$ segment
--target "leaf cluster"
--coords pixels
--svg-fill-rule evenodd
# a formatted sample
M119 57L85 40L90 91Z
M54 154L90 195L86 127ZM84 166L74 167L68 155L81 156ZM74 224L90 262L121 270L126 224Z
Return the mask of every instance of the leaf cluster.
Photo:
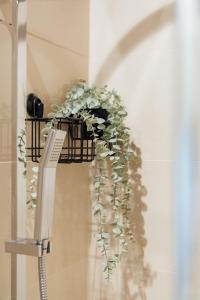
M97 220L97 243L101 254L104 258L105 262L104 273L108 279L122 257L127 252L130 243L133 239L133 235L131 231L131 220L129 219L132 203L132 194L131 177L130 162L133 158L134 152L131 147L130 132L129 128L125 124L125 120L127 113L121 98L115 90L109 90L107 86L100 88L95 86L89 87L86 82L81 81L71 88L66 94L65 100L62 105L53 105L53 111L48 115L51 119L43 131L43 135L47 135L49 131L56 123L58 118L64 118L72 116L81 118L85 121L88 131L92 132L94 140L96 144L95 172L93 180L94 196L93 212ZM100 118L93 113L93 109L101 108L107 110L108 114L108 119ZM94 126L103 131L103 135L99 138Z
M134 241L131 226L130 214L134 204L133 197L131 163L134 159L134 151L132 147L129 128L125 125L125 120L127 113L121 98L115 90L109 90L107 86L100 88L95 86L89 87L85 81L81 81L75 85L66 93L65 100L61 105L53 105L52 112L48 115L50 120L42 131L43 135L47 136L50 130L57 122L58 118L65 118L73 116L77 118L81 118L85 121L88 131L91 132L96 146L96 156L94 165L93 188L93 212L97 222L97 244L104 261L104 270L107 279L110 279L112 273L115 268L129 248L130 242ZM33 168L32 173L32 177L28 186L29 198L27 202L32 208L35 207L37 176L38 168ZM20 155L19 160L26 166L25 153L23 147L25 143L24 138L25 132L20 133L18 146ZM108 118L99 117L94 114L93 109L102 108L108 112ZM103 134L100 138L95 129L103 130Z

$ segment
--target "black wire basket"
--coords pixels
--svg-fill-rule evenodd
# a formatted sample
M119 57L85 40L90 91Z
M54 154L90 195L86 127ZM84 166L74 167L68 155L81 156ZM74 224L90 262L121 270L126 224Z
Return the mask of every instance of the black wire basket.
M95 143L91 134L86 134L87 129L84 121L80 118L75 118L57 118L56 126L54 124L54 128L66 131L66 137L61 154L59 159L59 163L74 163L91 162L95 157ZM44 147L45 142L45 138L41 132L45 125L52 119L46 118L26 118L27 132L27 149L26 147L27 154L27 158L32 160L34 162L38 162L42 154Z

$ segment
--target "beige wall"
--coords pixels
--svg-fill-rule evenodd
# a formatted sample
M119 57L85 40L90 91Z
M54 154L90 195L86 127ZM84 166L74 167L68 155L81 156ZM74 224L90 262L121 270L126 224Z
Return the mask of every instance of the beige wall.
M174 273L172 251L172 189L173 155L173 98L174 94L173 65L174 48L173 39L174 30L173 13L173 6L169 1L163 0L146 1L124 0L75 0L43 1L29 0L28 21L28 90L33 91L43 98L48 110L50 103L61 102L67 87L77 79L82 78L88 79L91 83L108 84L119 91L129 112L128 122L135 142L142 149L143 166L142 170L143 182L148 191L147 197L137 199L138 209L134 216L137 221L139 242L137 253L130 253L128 260L121 265L120 271L114 275L112 283L106 283L101 272L101 263L96 254L96 245L91 236L91 205L89 197L89 174L88 165L59 165L58 171L53 244L53 252L47 260L49 299L96 300L141 300L158 300L162 294L162 300L170 300L172 296L172 286L174 279ZM4 72L0 72L0 121L3 125L0 134L0 188L2 208L0 214L0 263L2 267L0 273L0 300L10 300L10 284L9 255L3 253L3 241L10 238L10 150L9 133L10 112L11 42L9 32L4 26L0 25L0 65ZM28 300L38 300L37 263L35 258L28 258ZM10 9L7 1L0 1L0 16L10 20ZM31 215L29 210L28 233L32 231ZM145 247L144 229L147 242Z
M29 90L38 93L45 101L46 105L53 103L62 101L64 97L67 87L79 78L88 78L89 24L89 1L59 0L61 1L30 1L28 13L28 72ZM58 167L54 230L53 237L53 253L47 259L47 269L49 293L49 299L66 299L67 296L71 299L87 299L87 257L88 249L90 209L89 190L88 165L61 165ZM29 272L28 281L28 300L34 300L38 299L37 260L29 258L28 263L28 268Z

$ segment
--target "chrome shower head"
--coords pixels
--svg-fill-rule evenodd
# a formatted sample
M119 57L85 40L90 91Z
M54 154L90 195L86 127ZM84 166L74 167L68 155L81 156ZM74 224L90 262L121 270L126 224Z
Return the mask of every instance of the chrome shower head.
M66 134L66 132L59 130L51 130L48 136L45 147L43 155L40 162L39 168L39 172L37 192L36 210L35 223L34 240L41 241L45 239L49 239L51 236L53 219L53 215L55 192L56 169L59 158L62 148Z

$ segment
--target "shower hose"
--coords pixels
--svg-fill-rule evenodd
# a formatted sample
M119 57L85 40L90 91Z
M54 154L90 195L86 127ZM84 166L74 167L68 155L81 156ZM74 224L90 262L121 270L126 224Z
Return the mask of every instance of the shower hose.
M45 262L45 255L40 256L42 257L38 257L38 272L39 278L40 294L40 299L43 300L48 300L47 289L46 275Z

